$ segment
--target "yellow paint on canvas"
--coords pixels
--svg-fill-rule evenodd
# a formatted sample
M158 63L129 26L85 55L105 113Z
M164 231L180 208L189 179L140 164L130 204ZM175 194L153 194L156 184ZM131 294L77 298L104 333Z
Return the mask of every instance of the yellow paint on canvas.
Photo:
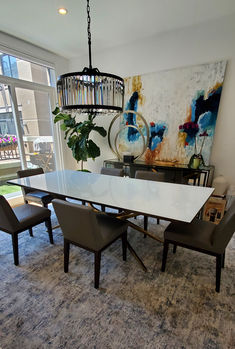
M121 153L128 151L128 149L127 145L123 144L119 143L121 144L118 144L118 151Z
M138 92L138 101L140 105L143 105L145 101L145 97L142 93L142 85L141 76L139 75L132 77L132 93L137 92Z
M132 86L131 82L132 78L130 77L126 77L128 78L124 78L125 90L125 94L126 94L130 95L131 93L131 86Z
M222 83L217 82L214 86L205 93L204 98L204 99L208 99L209 95L215 91L223 85Z
M186 136L187 138L187 133L185 132L178 132L178 138L177 143L179 144L176 144L180 147L184 147L185 146Z

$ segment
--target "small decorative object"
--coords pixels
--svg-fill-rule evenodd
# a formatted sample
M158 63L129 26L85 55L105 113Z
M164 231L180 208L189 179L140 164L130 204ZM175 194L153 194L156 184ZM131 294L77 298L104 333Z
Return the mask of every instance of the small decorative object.
M228 185L228 183L224 177L223 175L220 175L215 178L214 179L212 183L212 187L216 189L215 190L213 193L213 195L221 196L225 195Z
M135 111L131 110L127 110L123 113L120 113L115 116L111 122L108 131L108 141L111 151L121 160L123 159L123 155L127 152L130 152L130 147L132 147L131 152L135 160L143 155L146 149L149 142L149 129L146 121L144 117L139 113ZM115 121L119 119L119 118L123 119L123 114L127 114L132 116L135 120L136 125L132 125L127 122L123 125L121 125L114 138L114 143L112 146L111 137L111 131L114 126ZM142 140L142 148L140 152L137 146L138 142L134 136L131 141L127 140L120 145L118 142L119 136L123 136L124 132L127 138L129 134L134 135L138 134Z
M123 158L123 162L126 163L133 163L134 161L134 156L132 155L124 155Z
M194 169L198 169L201 163L201 161L203 161L202 155L201 157L199 154L193 154L191 158L190 159L188 166L190 168Z
M226 204L226 200L222 198L214 197L212 196L207 202L204 207L203 212L203 220L213 222L211 223L217 224L220 222L224 215L224 212Z
M54 123L61 121L64 121L60 126L61 130L65 132L65 137L68 146L72 151L73 156L77 162L81 161L81 168L83 171L83 161L87 161L88 158L92 158L94 160L95 158L100 156L100 148L89 138L91 131L95 131L99 133L103 137L105 137L107 133L103 127L98 126L93 122L96 114L88 114L88 120L81 122L76 122L76 116L73 117L69 114L60 113L60 109L56 108L53 112L54 116L55 114Z
M200 166L201 165L205 166L204 160L202 155L202 151L205 141L205 137L207 137L209 136L207 132L207 130L203 131L205 132L199 134L199 137L203 138L202 142L201 143L200 151L197 155L197 138L195 133L195 152L190 159L188 166L191 168L196 169L198 169ZM198 127L197 128L198 130Z

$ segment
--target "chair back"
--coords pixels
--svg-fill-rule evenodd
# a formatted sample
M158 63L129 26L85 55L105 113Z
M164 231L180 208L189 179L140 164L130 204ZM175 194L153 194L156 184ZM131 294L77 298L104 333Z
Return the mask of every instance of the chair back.
M154 181L161 181L161 182L165 181L165 173L161 172L154 172L150 171L138 170L137 172L136 170L135 177L137 179L149 180Z
M0 230L2 230L9 233L12 233L16 231L20 228L20 224L16 216L11 207L7 201L4 196L0 195Z
M122 177L124 176L124 172L123 169L115 168L109 168L103 167L102 166L101 171L100 173L104 175L118 176Z
M220 223L218 224L213 232L212 237L212 245L222 253L223 253L230 240L232 237L235 230L235 202L234 202L225 214Z
M35 168L31 169L21 170L17 171L17 176L18 178L22 178L36 175L43 174L45 174L44 173L43 169L39 167L40 168ZM33 189L25 188L21 187L23 195L25 195L35 190Z
M64 238L76 243L86 248L93 250L99 250L102 237L100 231L98 222L96 218L96 215L92 208L83 205L75 204L58 199L54 199L52 202L53 206L64 236Z

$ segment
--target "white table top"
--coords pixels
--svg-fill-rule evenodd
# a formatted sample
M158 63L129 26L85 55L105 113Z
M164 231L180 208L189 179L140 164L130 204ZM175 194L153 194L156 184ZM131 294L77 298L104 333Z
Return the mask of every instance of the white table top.
M44 191L51 193L63 195L67 197L118 208L122 208L128 210L152 216L156 216L170 220L175 220L189 222L193 219L208 199L214 190L213 188L204 187L161 182L150 181L124 177L119 177L68 170L63 170L9 181L9 183Z

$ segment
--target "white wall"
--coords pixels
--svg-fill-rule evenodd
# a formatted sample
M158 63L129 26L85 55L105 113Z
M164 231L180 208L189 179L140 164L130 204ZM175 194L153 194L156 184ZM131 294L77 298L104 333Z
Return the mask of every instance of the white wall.
M235 138L234 134L235 126L234 96L235 86L235 15L222 18L198 25L165 33L121 47L110 49L106 52L97 52L93 54L93 66L98 68L99 70L117 74L123 77L169 69L215 61L227 58L228 62L215 134L211 160L211 164L215 165L217 175L222 173L229 182L235 184ZM102 156L94 161L89 161L87 167L94 172L99 172L101 166L104 159L114 158L108 147L107 138L104 141L100 135L97 139L97 144L101 146L101 150ZM88 57L79 57L70 61L70 71L78 71L87 65ZM112 116L98 116L96 120L99 125L103 125L107 131Z
M65 58L43 49L39 47L29 43L7 34L0 31L0 48L3 52L18 56L24 59L37 63L48 65L48 63L55 67L56 71L58 75L62 74L68 71L68 65L69 61Z

